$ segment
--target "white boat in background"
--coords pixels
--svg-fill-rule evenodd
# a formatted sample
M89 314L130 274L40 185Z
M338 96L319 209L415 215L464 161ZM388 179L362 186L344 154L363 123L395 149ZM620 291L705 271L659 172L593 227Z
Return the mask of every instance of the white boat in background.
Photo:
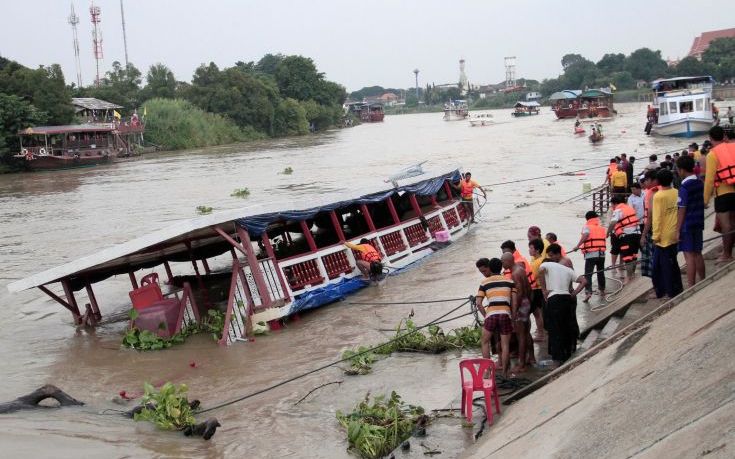
M467 100L450 100L450 102L444 105L444 113L443 120L448 121L464 120L468 118L469 114Z
M712 106L712 90L714 79L710 76L694 76L655 80L652 84L654 95L655 118L652 127L651 132L658 135L682 137L691 137L707 133L713 125Z
M472 127L478 126L488 126L494 124L493 117L491 114L479 114L471 116L470 115L469 122Z

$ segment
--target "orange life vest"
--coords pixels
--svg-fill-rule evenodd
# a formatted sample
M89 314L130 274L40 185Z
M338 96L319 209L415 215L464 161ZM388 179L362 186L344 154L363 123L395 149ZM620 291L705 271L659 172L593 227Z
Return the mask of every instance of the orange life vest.
M718 166L715 177L715 186L718 186L721 182L729 185L735 185L735 143L724 143L716 146L709 154L715 154Z
M619 236L623 234L625 228L633 227L637 227L639 223L635 209L628 205L623 203L616 205L615 210L622 210L622 216L620 220L615 224L614 230L616 235Z
M468 180L462 179L460 183L461 197L467 199L471 199L474 191L475 185L472 180Z
M600 225L600 221L599 218L594 218L587 220L585 227L589 229L589 234L587 238L580 247L583 254L593 252L606 252L606 229Z
M370 244L361 244L358 246L364 250L360 250L360 256L362 260L368 262L368 263L377 262L381 261L381 256L374 247Z
M654 186L656 187L649 188L644 191L644 215L643 219L644 223L648 220L649 210L649 197L654 193L659 190L659 186Z
M525 273L528 280L532 288L536 288L536 280L533 274L530 264L521 254L517 249L513 254L514 260L516 264L521 264L524 268Z

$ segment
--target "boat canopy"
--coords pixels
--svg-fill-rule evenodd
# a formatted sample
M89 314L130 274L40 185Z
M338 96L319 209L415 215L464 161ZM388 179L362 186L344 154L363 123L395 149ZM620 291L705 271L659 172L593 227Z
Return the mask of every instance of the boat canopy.
M531 101L527 102L520 101L515 104L515 108L527 107L528 108L536 107L540 107L539 103L535 101Z
M658 79L651 82L651 86L654 91L659 91L664 88L664 84L672 84L676 87L678 87L680 83L708 83L712 84L716 81L712 76L706 75L704 76L695 76L679 77L664 79Z
M45 135L71 133L90 132L111 132L116 128L110 124L80 124L78 125L44 126L29 127L18 132L19 135Z
M581 90L561 90L563 91L553 93L548 99L552 101L558 100L573 99L577 99L582 92Z
M582 93L580 96L582 98L592 99L593 98L607 98L612 96L612 93L605 90L599 89L591 89Z
M220 255L230 250L232 246L221 235L216 228L229 234L235 234L238 226L246 229L251 236L260 236L270 224L280 221L301 221L313 218L318 213L358 204L377 203L395 194L413 193L420 196L432 195L439 191L446 180L457 181L461 179L459 168L449 172L434 174L422 180L408 182L397 187L376 192L377 186L372 189L351 193L347 196L323 195L295 205L292 201L271 203L224 211L192 219L180 221L167 227L137 238L99 251L89 255L9 284L8 291L17 292L66 279L73 291L82 289L88 283L95 283L113 276L160 265L165 261L181 262ZM334 197L343 198L335 202Z

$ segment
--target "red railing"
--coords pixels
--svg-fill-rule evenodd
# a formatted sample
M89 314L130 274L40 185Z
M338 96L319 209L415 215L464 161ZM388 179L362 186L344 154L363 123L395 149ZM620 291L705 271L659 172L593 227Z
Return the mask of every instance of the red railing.
M422 225L419 223L408 227L404 229L405 234L410 246L413 247L424 243L428 241L429 239Z
M441 221L441 218L437 215L427 220L428 226L429 226L429 230L432 235L439 231L444 231L445 229Z
M338 277L342 274L348 274L352 272L353 268L350 264L349 260L345 251L345 250L326 255L322 257L322 261L327 273L328 279L334 279Z
M324 280L319 271L316 261L312 259L283 268L286 275L287 280L292 290L296 291L301 289L308 285L316 285L321 284Z
M450 209L443 212L443 215L448 228L452 228L456 227L460 225L457 215L454 209ZM461 203L458 207L462 207Z
M400 231L395 231L390 233L380 236L381 243L385 249L386 253L385 255L389 256L406 250L406 246L401 237Z

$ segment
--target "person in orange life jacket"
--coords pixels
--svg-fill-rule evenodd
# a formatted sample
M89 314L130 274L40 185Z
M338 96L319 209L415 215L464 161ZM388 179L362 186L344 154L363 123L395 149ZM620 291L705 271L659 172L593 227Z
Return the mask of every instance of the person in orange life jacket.
M463 176L458 185L453 185L455 189L460 191L462 205L463 204L467 209L471 218L470 223L474 223L474 209L473 196L475 187L483 193L483 198L487 199L486 192L477 182L471 178L471 172L466 172Z
M538 269L544 260L542 254L544 250L543 242L539 239L534 239L528 242L529 254L531 257L531 267L534 280L531 284L532 291L531 308L531 312L534 317L536 325L536 330L534 340L538 342L544 340L544 336L543 309L545 304L545 300L542 292L537 280L538 278Z
M579 241L573 250L581 249L585 260L585 277L587 281L585 287L586 295L583 301L588 303L592 295L592 273L597 270L597 278L599 291L601 300L605 300L605 295L606 281L604 269L604 264L606 248L606 229L601 224L598 214L594 211L588 211L585 215L586 223L582 230L581 236Z
M640 234L639 221L637 215L636 210L625 203L625 199L621 195L616 195L611 198L611 203L613 210L608 230L608 234L613 235L617 238L620 258L622 262L618 269L624 273L624 284L630 281L635 271L640 243ZM613 254L612 258L613 266L615 266L617 259L617 255Z
M515 262L523 267L529 282L533 288L537 285L531 265L516 248L514 241L507 240L501 244L501 251L504 253L512 253ZM532 305L532 312L536 321L537 329L536 336L536 340L543 340L543 321L540 309L537 302L535 307ZM540 236L540 228L532 227L538 229L539 234Z
M499 333L501 344L501 364L499 369L504 376L508 377L510 362L510 340L513 329L513 317L517 317L518 300L514 282L505 278L502 274L503 267L500 259L494 258L490 260L481 257L476 263L477 268L484 278L479 287L475 300L475 305L478 311L485 317L483 325L481 343L482 357L490 359L490 341L493 333ZM487 305L483 305L483 300L487 300Z
M722 263L732 261L732 251L735 244L735 235L729 233L735 229L735 142L726 142L723 129L719 126L713 126L708 133L713 146L706 158L706 162L704 186L704 203L707 207L713 195L714 197L714 209L722 234L722 255L717 259L717 263Z
M378 251L369 243L368 239L364 238L360 240L360 244L354 244L347 242L343 243L347 247L358 252L360 257L355 263L367 281L372 276L377 276L382 273L383 267L381 260L382 259Z
M558 241L557 235L555 233L549 232L551 233L546 233L545 238L546 246L547 247L552 244L556 244L560 246L561 247L561 251L562 257L566 257L567 253L565 249Z
M517 316L513 317L514 324L514 328L518 341L518 365L510 370L513 373L520 373L525 371L528 363L535 360L533 345L533 341L530 332L531 287L523 265L515 262L513 255L509 252L504 252L501 258L502 265L506 273L505 277L512 280L515 284L518 302Z
M606 177L604 182L603 185L607 185L612 188L611 182L612 184L612 175L617 171L618 161L616 157L610 159L607 171L606 172Z

